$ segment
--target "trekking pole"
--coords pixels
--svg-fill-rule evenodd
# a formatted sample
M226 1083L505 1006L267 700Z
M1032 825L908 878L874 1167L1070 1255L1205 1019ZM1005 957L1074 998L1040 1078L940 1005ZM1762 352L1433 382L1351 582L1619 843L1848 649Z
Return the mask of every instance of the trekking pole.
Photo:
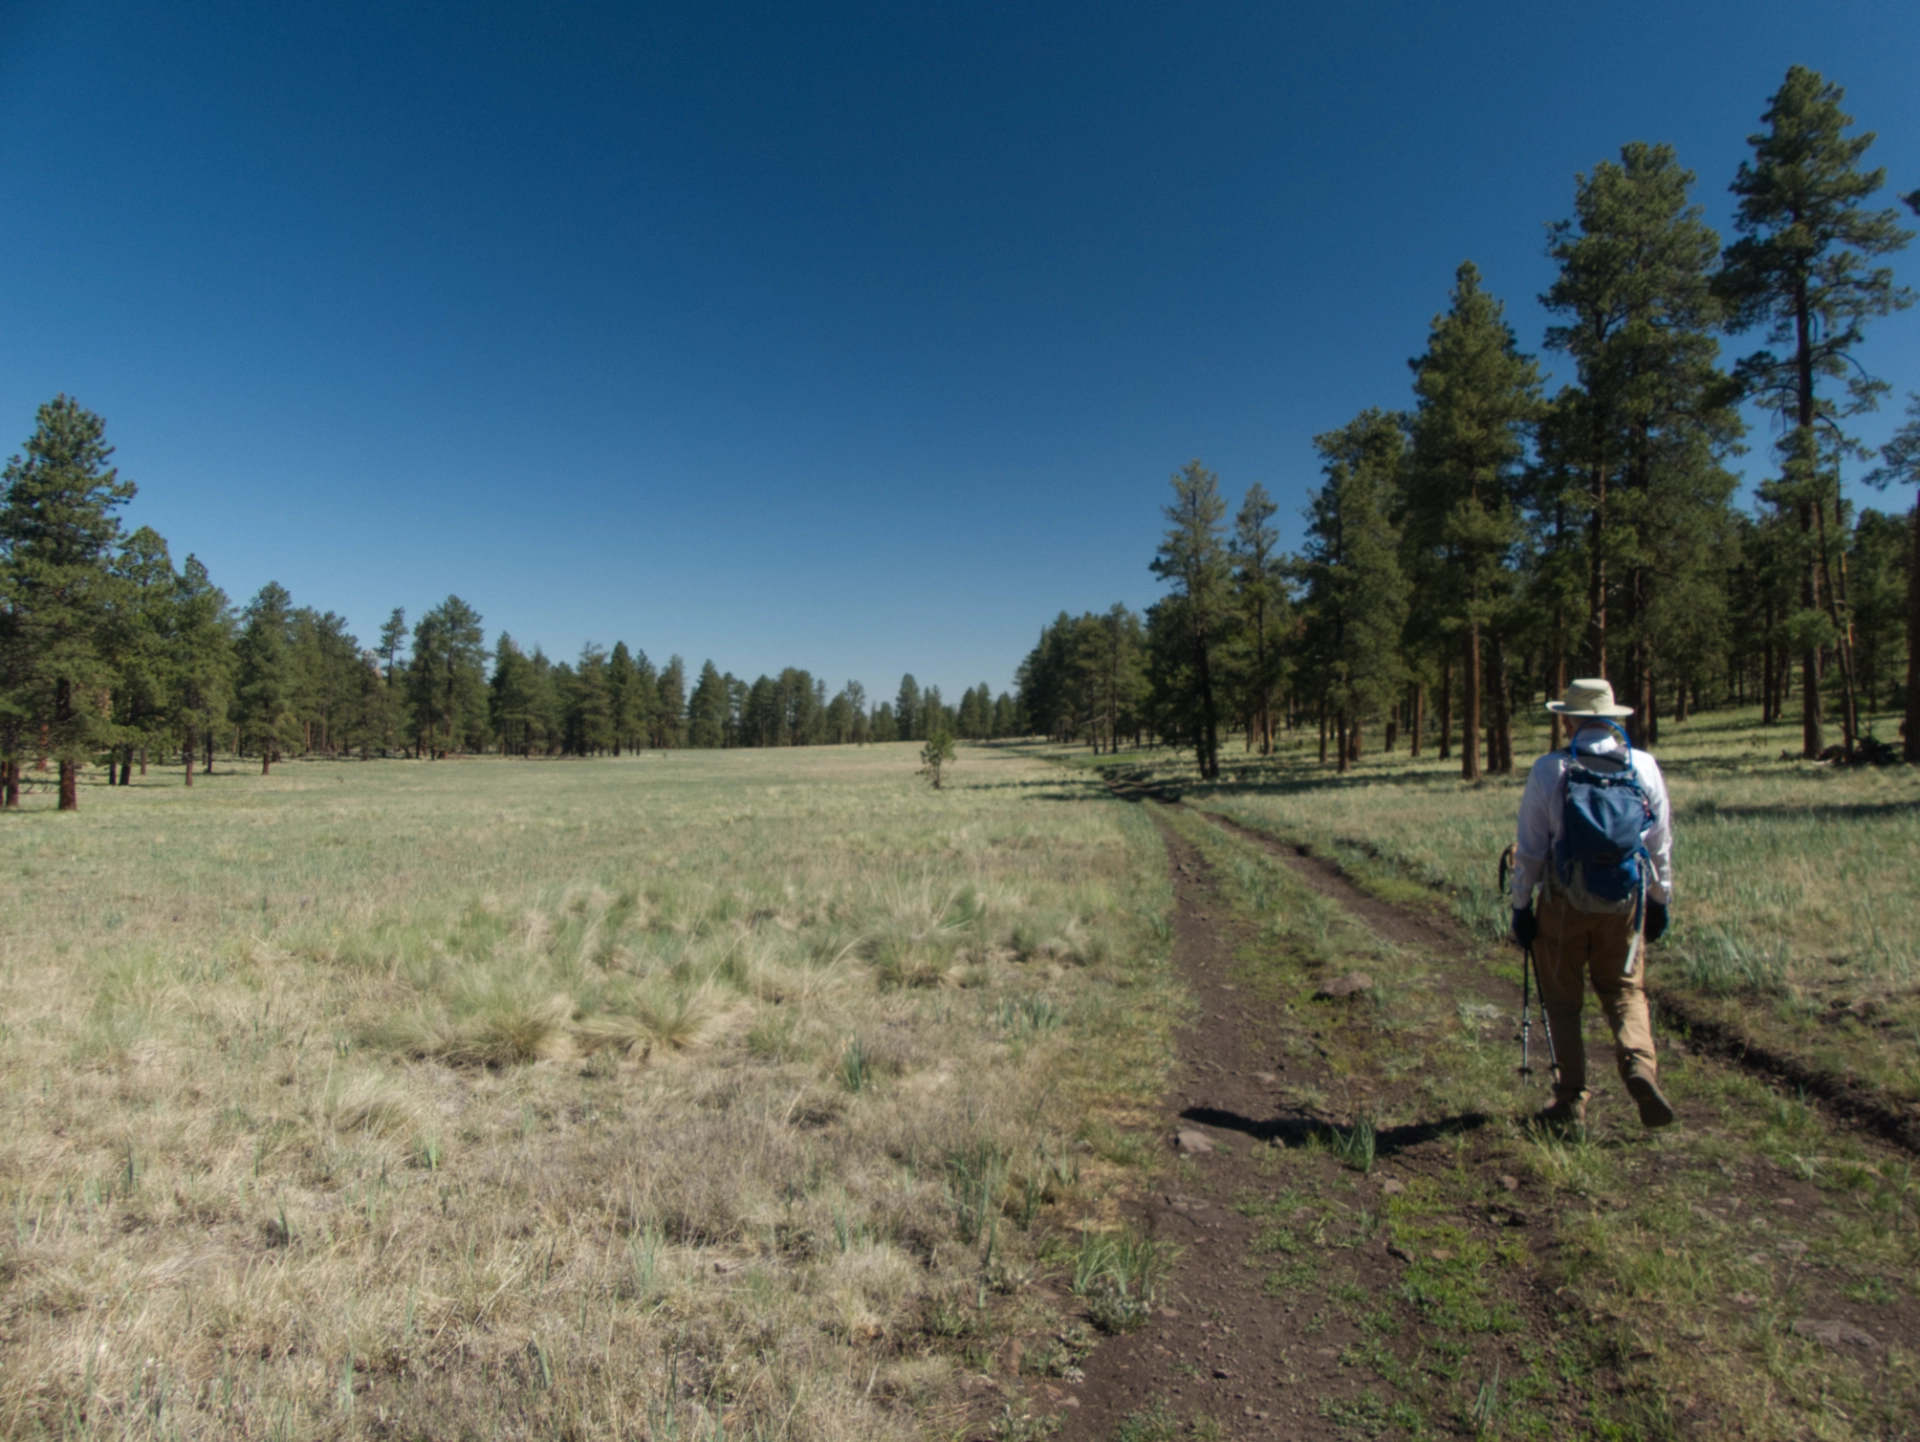
M1532 948L1529 942L1523 948L1523 991L1521 1040L1522 1044L1522 1061L1518 1072L1523 1076L1530 1076L1532 1072L1530 1061L1531 989L1534 966ZM1499 858L1498 883L1500 895L1508 892L1510 878L1517 863L1517 845L1510 843L1504 850ZM1543 1029L1546 1023L1543 1001L1542 1008Z
M1550 1077L1554 1085L1558 1085L1560 1071L1542 986L1539 1006L1543 1032L1549 1058ZM1538 967L1530 944L1525 950L1523 965L1530 973ZM1526 1024L1523 1016L1523 1074L1530 1074L1530 1069L1526 1064Z
M1530 992L1532 972L1532 950L1530 945L1523 949L1523 996L1522 1019L1522 1061L1519 1071L1522 1076L1529 1076L1533 1073L1530 1064L1530 1027L1531 1009Z

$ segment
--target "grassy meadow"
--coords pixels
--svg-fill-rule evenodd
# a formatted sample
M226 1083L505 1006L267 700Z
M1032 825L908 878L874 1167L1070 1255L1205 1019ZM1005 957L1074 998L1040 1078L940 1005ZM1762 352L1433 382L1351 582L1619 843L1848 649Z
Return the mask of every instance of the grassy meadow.
M1674 809L1675 900L1671 932L1650 960L1649 983L1816 1069L1875 1087L1896 1105L1920 1105L1920 769L1903 767L1849 769L1780 759L1781 749L1797 747L1797 728L1759 726L1755 711L1727 711L1663 725L1659 757ZM1175 785L1188 802L1336 857L1357 880L1391 899L1442 898L1488 938L1506 934L1508 912L1497 884L1497 857L1511 838L1527 767L1550 740L1543 723L1516 733L1516 776L1461 785L1456 762L1373 751L1345 778L1319 763L1311 734L1291 739L1270 758L1225 751L1218 782L1197 783L1189 757L1162 751L1085 761L1126 768ZM1882 717L1880 734L1892 734L1895 720Z
M916 780L911 746L633 756L600 762L294 763L267 777L227 768L186 791L171 772L126 788L86 787L76 816L37 796L0 826L13 892L0 942L0 1175L12 1224L0 1260L0 1431L19 1437L891 1437L958 1431L997 1405L977 1381L1012 1338L1058 1329L1057 1264L1087 1251L1076 1228L1144 1147L1133 1131L1159 1090L1182 1001L1167 969L1170 901L1161 845L1143 809L1113 804L1093 777L1017 757L966 751L941 793Z

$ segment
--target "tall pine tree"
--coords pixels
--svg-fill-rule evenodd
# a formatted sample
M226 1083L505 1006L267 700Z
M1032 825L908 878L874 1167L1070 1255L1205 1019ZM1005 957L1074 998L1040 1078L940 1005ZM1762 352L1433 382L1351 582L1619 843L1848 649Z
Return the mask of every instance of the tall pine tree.
M1391 519L1405 456L1404 432L1397 416L1372 408L1344 427L1314 438L1324 462L1325 484L1311 497L1307 543L1302 559L1306 624L1302 648L1312 687L1335 721L1338 767L1343 773L1360 754L1363 728L1392 705L1406 674L1399 650L1408 609L1409 587L1398 562L1399 537Z
M0 724L13 734L8 757L16 769L29 745L58 762L60 810L77 810L79 769L108 736L109 722L90 698L111 686L114 678L99 644L118 584L109 569L120 530L114 511L134 495L135 487L117 476L101 418L63 395L39 408L35 434L5 468L0 503L0 608L5 614L0 680L7 688ZM17 771L10 774L10 794L17 786Z
M1150 569L1175 590L1153 608L1150 632L1156 643L1157 663L1154 669L1161 712L1193 747L1201 777L1215 779L1219 773L1220 700L1216 675L1216 654L1231 637L1233 615L1230 596L1231 562L1222 528L1225 514L1216 474L1194 459L1171 477L1175 500L1163 510L1169 525Z
M1651 742L1656 724L1655 671L1661 615L1699 618L1701 570L1717 556L1733 482L1718 460L1739 434L1734 387L1716 365L1721 306L1713 287L1719 242L1690 196L1694 176L1679 165L1670 146L1633 143L1577 181L1574 219L1553 225L1549 250L1562 269L1543 301L1566 320L1548 329L1547 344L1574 357L1579 385L1563 393L1555 409L1552 451L1584 480L1583 494L1551 493L1534 498L1550 508L1569 500L1585 508L1588 639L1583 674L1608 678L1611 665L1626 676L1617 693L1635 706L1639 740Z
M1762 117L1766 129L1749 137L1753 159L1742 163L1733 184L1739 240L1727 249L1721 282L1738 330L1764 328L1767 347L1745 357L1736 369L1750 396L1776 414L1783 432L1779 447L1782 474L1768 498L1795 517L1802 539L1799 615L1793 620L1801 666L1803 753L1811 758L1822 750L1822 649L1833 649L1840 674L1844 745L1851 754L1857 729L1849 622L1837 558L1845 537L1838 468L1841 457L1858 449L1842 422L1873 407L1886 388L1859 365L1857 354L1866 321L1912 304L1912 292L1895 285L1891 269L1871 262L1902 249L1912 237L1890 209L1871 209L1866 201L1884 186L1885 171L1860 168L1874 134L1847 135L1854 120L1840 109L1845 93L1810 69L1793 66Z
M1511 564L1518 535L1515 499L1530 424L1539 413L1539 380L1533 360L1519 352L1500 303L1481 289L1478 269L1469 261L1459 267L1448 313L1434 318L1428 352L1412 361L1418 405L1412 424L1412 450L1408 469L1406 522L1412 548L1424 563L1422 604L1459 646L1462 702L1462 777L1479 779L1484 634L1501 619L1514 577ZM1503 705L1507 679L1496 666L1494 701L1497 713ZM1496 714L1494 732L1497 746L1508 731ZM1510 753L1492 758L1496 768L1510 769Z

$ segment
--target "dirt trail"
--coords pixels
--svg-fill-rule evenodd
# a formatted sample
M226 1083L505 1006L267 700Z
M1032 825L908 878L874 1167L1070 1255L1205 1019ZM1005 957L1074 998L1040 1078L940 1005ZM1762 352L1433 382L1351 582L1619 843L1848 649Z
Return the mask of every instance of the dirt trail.
M1278 1217L1261 1205L1276 1193L1272 1168L1262 1163L1270 1144L1298 1147L1335 1119L1305 1098L1339 1089L1312 1015L1249 994L1233 953L1253 940L1250 928L1236 918L1195 847L1162 824L1176 898L1173 945L1176 964L1200 1004L1200 1013L1182 1039L1182 1061L1166 1101L1166 1141L1181 1158L1170 1176L1131 1207L1136 1224L1186 1249L1151 1324L1140 1332L1103 1341L1087 1361L1081 1385L1043 1384L1037 1402L1060 1409L1062 1439L1108 1439L1124 1419L1160 1403L1182 1419L1211 1418L1224 1438L1348 1438L1377 1382L1344 1359L1368 1342L1364 1324L1317 1308L1306 1294L1272 1284L1273 1272L1248 1260L1267 1254ZM1483 1118L1461 1117L1380 1134L1382 1165L1364 1179L1324 1156L1319 1179L1340 1205L1318 1207L1308 1224L1347 1243L1337 1269L1341 1285L1375 1298L1393 1294L1405 1278L1407 1263L1373 1227L1386 1198L1404 1190L1409 1179L1453 1164L1452 1138L1476 1130ZM1432 936L1436 927L1364 897L1344 878L1302 857L1294 860L1314 888L1360 907L1391 936ZM1543 1220L1528 1218L1526 1198L1500 1188L1509 1205L1473 1218L1453 1218L1484 1239L1515 1229L1546 1235ZM1504 1299L1530 1321L1555 1309L1544 1290L1525 1285Z
M1185 1249L1153 1317L1142 1331L1101 1341L1078 1380L1033 1383L1034 1410L1060 1418L1062 1439L1110 1439L1132 1418L1129 1435L1300 1438L1405 1435L1422 1429L1471 1436L1481 1425L1468 1406L1503 1401L1502 1384L1556 1434L1584 1433L1599 1415L1632 1422L1652 1407L1664 1431L1709 1436L1727 1420L1689 1397L1644 1399L1632 1358L1612 1351L1563 1286L1569 1257L1555 1222L1570 1200L1518 1164L1506 1119L1477 1114L1434 1115L1418 1088L1419 1070L1381 1068L1350 1003L1261 988L1258 927L1237 912L1201 852L1155 806L1175 890L1174 961L1200 1004L1164 1105L1163 1139L1175 1160L1130 1207L1136 1225ZM1518 999L1487 970L1485 948L1448 917L1392 906L1361 891L1331 863L1218 816L1183 808L1233 839L1280 859L1298 880L1422 963L1437 1003L1486 1013L1490 1038L1507 1043ZM1851 1304L1799 1242L1782 1241L1782 1257L1749 1257L1792 1273L1780 1286L1802 1315L1848 1330L1860 1348L1920 1351L1920 1309L1912 1298L1876 1309ZM1715 1226L1748 1225L1758 1199L1805 1224L1840 1225L1821 1190L1761 1159L1721 1165L1725 1188L1692 1209ZM1371 1173L1343 1165L1324 1145L1356 1117L1398 1111L1421 1120L1379 1131ZM1685 1148L1649 1147L1632 1159L1636 1185L1700 1184ZM1603 1043L1594 1050L1600 1124L1634 1148ZM1681 1104L1682 1124L1708 1129L1716 1119L1711 1101ZM1178 802L1117 784L1128 801ZM1674 1055L1674 1065L1713 1066L1712 1061ZM1587 1197L1595 1213L1615 1201Z
M1920 1155L1920 1112L1894 1109L1865 1087L1826 1072L1811 1069L1791 1057L1754 1043L1733 1026L1711 1017L1659 986L1657 979L1649 981L1649 995L1659 1015L1685 1032L1685 1044L1696 1052L1797 1092L1825 1112L1836 1125L1859 1128L1905 1151ZM1337 863L1217 813L1193 811L1213 824L1289 863L1314 889L1336 901L1395 942L1435 941L1464 953L1475 949L1475 943L1462 925L1435 912L1418 913L1393 906L1366 893L1343 874ZM1482 986L1491 998L1511 1006L1511 998L1499 989ZM1491 982L1477 966L1472 973Z

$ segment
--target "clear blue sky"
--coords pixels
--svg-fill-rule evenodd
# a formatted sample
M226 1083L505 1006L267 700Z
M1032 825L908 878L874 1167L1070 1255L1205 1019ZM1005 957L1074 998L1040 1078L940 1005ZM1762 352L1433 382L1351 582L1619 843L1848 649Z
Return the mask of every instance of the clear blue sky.
M1237 494L1258 479L1279 497L1289 546L1315 469L1309 439L1368 405L1407 405L1408 370L1461 259L1477 261L1529 350L1540 348L1544 223L1569 213L1575 175L1634 139L1672 141L1724 230L1728 182L1789 63L1837 80L1899 191L1920 186L1920 4L1901 3L1407 4L478 4L0 3L0 447L18 449L39 403L64 390L103 415L139 496L127 515L201 557L237 602L272 578L371 637L395 604L414 617L451 592L557 658L615 639L751 676L790 663L888 695L905 669L952 695L982 678L998 689L1056 611L1147 604L1168 473L1197 455ZM1900 392L1920 388L1920 311L1874 324L1865 359ZM1860 428L1883 440L1898 407ZM1897 263L1920 286L1919 248Z

